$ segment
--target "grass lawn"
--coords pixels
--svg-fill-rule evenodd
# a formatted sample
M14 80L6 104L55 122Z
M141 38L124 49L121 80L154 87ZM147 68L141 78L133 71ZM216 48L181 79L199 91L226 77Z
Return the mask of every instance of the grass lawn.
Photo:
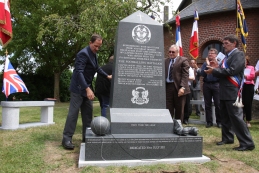
M90 166L82 168L78 168L77 162L78 163L81 140L81 129L82 125L80 115L79 117L77 126L73 141L76 146L73 151L65 150L61 147L62 134L68 110L69 103L57 103L54 108L54 125L15 130L0 130L0 173L37 173L42 172L54 173L58 172L63 173L67 172L78 173L122 173L160 173L195 172L199 173L218 172L222 173L235 172L239 173L247 172L251 173L255 172L259 172L259 151L258 147L259 141L259 120L253 120L251 123L252 127L249 129L252 135L256 146L255 150L251 151L240 152L232 150L232 148L238 146L238 142L236 138L234 144L219 146L215 145L216 142L221 140L221 131L218 127L205 128L205 125L197 125L191 124L189 125L198 127L200 136L203 136L203 154L211 159L211 161L203 164L184 163L180 164L161 164L149 166L128 167L124 166L118 167L112 167L114 166L103 168ZM40 108L36 107L29 107L25 108L21 108L20 115L20 123L32 122L33 121L37 122L40 121ZM94 102L94 116L100 115L99 102ZM0 106L0 114L3 112ZM191 118L198 118L193 115ZM0 118L0 122L2 122L1 117Z

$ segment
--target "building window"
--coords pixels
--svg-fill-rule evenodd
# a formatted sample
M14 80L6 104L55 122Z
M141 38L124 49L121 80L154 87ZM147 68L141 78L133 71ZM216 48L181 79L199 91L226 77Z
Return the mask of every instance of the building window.
M211 49L209 48L214 48L218 50L218 52L220 52L224 53L224 50L221 42L219 41L211 41L206 44L202 54L202 58L205 59L208 55L208 51Z

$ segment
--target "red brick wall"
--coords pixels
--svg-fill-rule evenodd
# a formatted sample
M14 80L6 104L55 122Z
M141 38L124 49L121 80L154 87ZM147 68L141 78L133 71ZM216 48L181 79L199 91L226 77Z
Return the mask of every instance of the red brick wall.
M199 39L199 48L200 56L205 48L205 44L212 40L217 40L222 42L224 37L230 34L235 34L236 24L236 14L234 10L230 12L223 12L215 14L211 14L200 16L198 21ZM244 11L248 28L248 36L246 40L247 44L247 50L246 55L250 56L251 65L255 65L259 58L259 16L258 9L245 9ZM189 42L192 30L193 23L193 19L187 19L185 20L181 20L181 35L184 54L185 57L191 58L189 54ZM171 34L166 27L164 30L164 36L165 54L165 58L167 55L168 49L170 45L175 43L175 27L176 29L175 23L171 25L172 29ZM204 60L200 57L196 60L200 64L202 64ZM239 49L243 50L241 42L241 38L240 41Z

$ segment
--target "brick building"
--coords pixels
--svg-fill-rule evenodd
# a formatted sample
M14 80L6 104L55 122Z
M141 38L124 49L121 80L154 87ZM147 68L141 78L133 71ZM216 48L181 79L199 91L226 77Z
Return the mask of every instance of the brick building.
M185 57L192 58L189 54L189 45L191 33L192 32L193 20L194 11L197 10L199 14L198 26L199 38L199 57L197 60L197 64L202 64L205 60L209 48L214 47L223 53L222 42L224 37L230 34L235 34L236 26L236 0L183 0L177 10L181 18L180 22L182 43L184 54ZM252 65L255 65L259 58L259 11L259 0L241 0L241 2L244 12L248 28L248 37L246 38L247 48L246 54L250 56ZM168 48L171 44L175 43L175 31L176 27L175 22L175 16L165 23L164 28L165 57L167 57ZM243 51L242 45L240 39L240 44L239 49ZM167 24L173 28L170 32L167 26Z

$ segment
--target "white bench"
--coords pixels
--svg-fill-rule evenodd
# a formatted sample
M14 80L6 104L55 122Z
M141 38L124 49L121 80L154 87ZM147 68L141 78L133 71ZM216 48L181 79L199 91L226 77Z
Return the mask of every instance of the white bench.
M193 105L197 104L198 105L202 105L202 106L205 111L205 105L204 100L190 100L190 104L195 104ZM214 102L212 102L212 112L213 124L216 124L216 122L215 109ZM200 122L202 123L206 123L206 120L205 113L201 113L200 116Z
M25 128L30 127L47 125L54 124L53 119L53 108L56 102L52 101L1 101L2 111L2 125L0 128L6 130L13 129ZM19 124L19 121L20 107L41 107L41 115L40 122L27 123L23 124Z

